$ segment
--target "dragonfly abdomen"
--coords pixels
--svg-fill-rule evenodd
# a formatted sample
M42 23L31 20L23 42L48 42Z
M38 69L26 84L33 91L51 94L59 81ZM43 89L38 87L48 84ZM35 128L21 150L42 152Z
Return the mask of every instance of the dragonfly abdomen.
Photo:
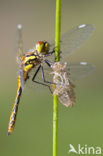
M10 118L8 129L8 135L9 135L13 132L15 125L17 115L18 109L18 105L20 101L20 98L22 93L22 89L21 85L20 74L18 77L18 87L16 97L15 102L13 106Z

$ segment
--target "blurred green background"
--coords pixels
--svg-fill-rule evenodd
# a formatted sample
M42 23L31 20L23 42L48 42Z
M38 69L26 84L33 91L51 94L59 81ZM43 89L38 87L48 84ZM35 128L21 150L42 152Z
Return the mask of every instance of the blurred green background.
M0 81L0 155L4 156L8 155L13 156L28 156L28 155L32 156L36 155L41 156L52 156L52 113L53 101L52 97L48 91L44 92L39 92L32 90L25 89L25 91L20 102L18 116L14 133L8 137L7 134L8 123L12 107L15 97L16 93L17 81L17 67L15 59L15 53L16 27L20 22L23 26L23 31L24 49L27 50L30 48L32 48L37 40L49 40L53 39L55 32L55 0L9 0L0 0L0 76L1 74ZM62 33L66 32L73 27L79 24L89 23L95 25L95 31L91 38L87 41L85 45L79 49L77 53L74 54L69 57L70 62L88 61L90 64L94 64L96 68L95 72L83 79L79 80L76 84L76 88L75 90L77 98L77 102L73 108L65 108L61 103L59 106L59 156L68 156L69 144L73 144L76 149L78 144L92 146L99 146L103 147L103 125L102 121L103 115L103 0L62 0Z

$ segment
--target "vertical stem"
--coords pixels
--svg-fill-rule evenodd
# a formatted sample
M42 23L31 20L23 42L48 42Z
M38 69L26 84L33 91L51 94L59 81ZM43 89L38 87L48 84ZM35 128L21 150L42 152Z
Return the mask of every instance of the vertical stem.
M61 30L61 0L56 0L56 24L55 37L55 47L56 47L55 51L56 61L58 62L60 59L60 44Z
M53 156L58 156L58 120L59 116L58 115L59 107L58 103L59 104L58 96L56 95L54 95L54 97L53 101L54 99L53 103L54 101L53 106ZM56 30L55 35L55 47L56 47L55 49L55 53L56 61L57 63L60 59L60 43L61 27L61 0L56 0L56 28L55 32Z

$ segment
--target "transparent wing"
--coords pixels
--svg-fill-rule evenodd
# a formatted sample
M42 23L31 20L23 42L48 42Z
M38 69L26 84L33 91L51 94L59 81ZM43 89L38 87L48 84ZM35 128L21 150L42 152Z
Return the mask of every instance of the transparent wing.
M80 46L84 44L87 39L93 34L94 30L94 25L88 24L83 24L81 25L80 25L74 28L68 32L67 32L61 36L61 51L62 51L61 55L63 59L66 59L69 55L70 54L76 51ZM51 42L51 46L52 44L51 48L53 46L55 45L54 42L55 41Z
M79 62L81 63L73 64L68 65L68 69L70 73L70 79L73 80L80 80L78 79L83 78L90 74L95 70L95 66L87 63L88 62Z
M92 73L95 69L95 66L87 63L88 62L80 62L78 63L72 64L68 64L67 67L68 70L70 75L70 79L73 80L78 80L87 76ZM46 74L49 75L50 75L49 78L52 82L52 76L54 76L50 74L52 71L53 70L49 67L45 68L47 67L44 68Z
M91 73L95 70L95 66L87 63L88 62L79 62L81 63L72 64L68 64L68 66L67 67L70 74L70 79L74 81L77 80L81 79L79 78L83 78L85 77ZM35 68L30 72L29 77L29 78L26 83L26 86L31 89L31 88L34 89L38 90L39 91L43 91L45 89L47 90L48 88L42 85L34 83L32 80L32 78L35 73L37 69L37 67ZM51 68L45 65L44 67L44 71L45 79L48 81L52 82L53 80L53 74L51 74L52 70ZM41 71L42 70L40 70L37 75L35 80L39 82L43 82Z
M16 56L17 60L16 58L18 64L22 63L21 62L21 58L23 55L23 45L22 32L22 26L23 25L19 24L17 26L17 41L16 52Z

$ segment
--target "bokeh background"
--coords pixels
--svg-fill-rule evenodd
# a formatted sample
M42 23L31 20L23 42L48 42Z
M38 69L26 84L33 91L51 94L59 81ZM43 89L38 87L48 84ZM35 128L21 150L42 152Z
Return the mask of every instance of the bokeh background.
M52 155L52 117L53 99L51 94L47 91L39 92L32 90L25 89L25 91L20 102L18 116L14 133L8 137L7 134L8 123L12 107L16 93L17 81L17 67L15 59L16 26L20 23L23 25L23 33L24 49L25 51L34 46L35 41L44 39L47 40L53 40L55 33L55 0L0 0L0 155L4 156L8 155L13 156L32 156L36 155L41 156L45 156ZM73 27L85 23L95 24L95 31L91 38L87 41L85 45L80 48L77 52L69 57L70 62L88 61L90 64L94 64L96 68L95 72L83 79L79 80L76 84L75 90L77 98L77 102L73 108L65 108L61 103L59 106L59 156L68 156L69 144L73 144L76 149L78 144L80 144L83 146L86 144L89 146L99 146L103 147L103 125L102 121L103 115L103 1L101 0L63 0L62 5L62 33L66 32Z

